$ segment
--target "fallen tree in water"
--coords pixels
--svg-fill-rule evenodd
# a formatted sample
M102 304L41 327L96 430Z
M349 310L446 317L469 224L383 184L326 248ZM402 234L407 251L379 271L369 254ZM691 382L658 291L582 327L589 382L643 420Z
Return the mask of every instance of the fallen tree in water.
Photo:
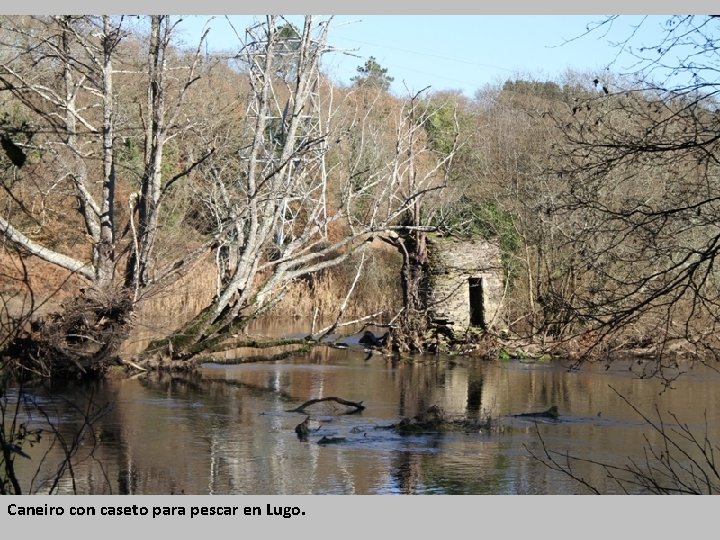
M334 402L352 408L349 412L343 414L353 414L361 411L366 408L362 403L362 401L358 402L354 402L337 397L326 397L324 398L320 398L308 400L297 408L288 410L287 412L292 412L305 413L307 408L318 403L327 402Z

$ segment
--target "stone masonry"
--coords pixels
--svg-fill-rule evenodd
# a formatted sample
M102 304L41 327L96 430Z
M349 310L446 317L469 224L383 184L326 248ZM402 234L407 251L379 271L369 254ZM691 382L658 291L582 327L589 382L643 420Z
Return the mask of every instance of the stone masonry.
M497 245L481 239L460 239L429 234L428 243L428 250L430 261L430 274L428 295L430 319L450 327L455 334L463 333L471 327L489 328L500 324L500 312L503 296L504 283L500 252Z

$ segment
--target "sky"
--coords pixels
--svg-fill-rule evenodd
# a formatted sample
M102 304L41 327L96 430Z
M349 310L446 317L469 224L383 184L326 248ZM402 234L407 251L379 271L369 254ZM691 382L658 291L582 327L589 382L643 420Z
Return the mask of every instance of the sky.
M456 89L471 97L483 87L519 77L547 80L558 79L569 69L601 75L608 64L614 60L617 50L610 44L626 38L641 21L643 33L639 38L649 41L659 34L660 23L667 17L622 16L615 21L609 32L602 31L580 38L589 24L602 20L604 16L566 15L337 15L331 22L328 43L340 51L324 56L323 71L338 83L349 84L357 69L372 55L394 78L391 90L398 95L413 93L428 86L434 91ZM240 31L254 19L250 16L217 16L211 20L207 46L212 51L237 49L238 40L228 20ZM209 17L191 16L182 21L183 36L188 45L196 43ZM627 58L621 58L614 64L617 71L629 69L633 63Z

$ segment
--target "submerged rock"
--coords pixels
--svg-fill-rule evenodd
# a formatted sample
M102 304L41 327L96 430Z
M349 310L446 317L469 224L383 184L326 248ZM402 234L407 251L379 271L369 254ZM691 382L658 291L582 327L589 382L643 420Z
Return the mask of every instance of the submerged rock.
M492 418L488 417L480 421L466 418L454 419L448 419L443 409L437 405L433 405L424 412L419 414L412 418L403 418L398 424L388 427L402 435L431 433L454 432L477 432L488 431L493 428L493 424Z
M344 437L333 437L323 436L318 442L319 446L320 445L336 444L346 442L347 439Z

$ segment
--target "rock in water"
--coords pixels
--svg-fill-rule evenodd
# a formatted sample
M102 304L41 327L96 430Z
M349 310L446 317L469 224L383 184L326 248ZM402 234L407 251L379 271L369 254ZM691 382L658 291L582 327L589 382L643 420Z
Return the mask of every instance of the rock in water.
M295 427L295 431L297 435L300 440L307 440L310 431L309 428L309 424L310 416L307 416L306 419Z
M527 417L544 418L557 419L559 416L559 411L557 406L554 405L545 411L540 412L522 413L512 415L515 417Z

